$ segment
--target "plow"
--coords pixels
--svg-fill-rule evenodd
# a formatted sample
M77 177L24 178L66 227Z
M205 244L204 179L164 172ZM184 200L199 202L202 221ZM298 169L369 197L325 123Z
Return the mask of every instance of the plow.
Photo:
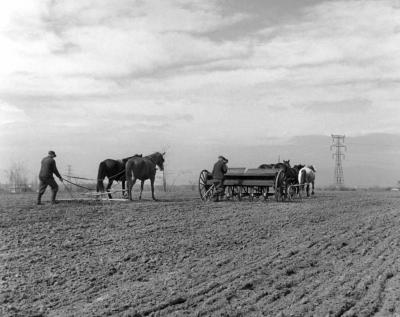
M113 202L111 201L128 201L126 198L110 198L110 194L116 194L121 193L123 197L125 196L126 190L110 190L99 192L92 188L87 187L67 179L68 178L63 178L63 184L70 197L66 198L56 199L61 202L88 201ZM64 183L66 182L71 186L72 186L86 190L86 192L78 193L80 192L73 192L71 188ZM70 178L88 181L96 181L98 180L79 177L75 177L67 176Z

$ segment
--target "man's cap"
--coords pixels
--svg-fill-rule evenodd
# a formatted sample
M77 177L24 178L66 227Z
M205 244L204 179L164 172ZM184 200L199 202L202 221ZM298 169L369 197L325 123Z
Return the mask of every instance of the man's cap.
M217 158L220 159L221 159L227 162L228 162L228 158L227 160L224 156L221 155Z
M56 153L54 151L50 150L48 153L48 154L53 156L56 157Z

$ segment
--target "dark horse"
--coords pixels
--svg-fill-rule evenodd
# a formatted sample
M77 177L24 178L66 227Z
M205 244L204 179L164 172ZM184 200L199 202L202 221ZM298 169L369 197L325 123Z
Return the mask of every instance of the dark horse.
M126 169L126 176L128 191L128 196L131 201L132 199L132 189L137 179L141 180L141 189L139 199L141 199L144 183L145 180L150 179L152 196L153 200L156 200L154 194L154 184L156 172L156 166L158 166L162 172L164 169L164 157L165 153L162 154L157 152L150 155L143 157L135 157L128 160L125 167Z
M298 192L298 188L296 187L292 187L293 191L292 189L290 193L288 193L288 187L291 185L297 185L298 183L298 177L299 171L303 165L296 165L293 167L291 167L290 162L290 160L285 161L284 159L283 163L276 164L275 166L281 170L281 173L277 173L277 177L278 177L276 181L281 192L280 191L281 196L285 198L288 197L288 194L293 195Z
M142 157L142 154L135 154L135 155L121 160L107 159L101 162L99 165L97 181L97 189L96 187L97 192L104 192L104 186L103 181L107 176L108 180L108 184L106 189L108 193L112 185L113 181L122 181L122 186L123 194L125 191L125 165L128 160L135 157ZM109 192L108 196L111 200L112 196Z
M285 161L284 159L283 163L283 167L285 176L288 183L293 185L294 184L298 184L298 176L299 170L305 165L296 165L293 167L291 167L290 162L290 160Z

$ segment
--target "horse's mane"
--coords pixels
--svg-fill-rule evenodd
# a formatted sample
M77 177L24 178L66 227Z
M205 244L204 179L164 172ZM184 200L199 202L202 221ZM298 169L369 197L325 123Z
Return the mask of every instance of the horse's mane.
M307 167L313 171L315 174L316 172L316 171L313 165L308 165Z
M151 157L156 155L159 156L157 155L164 156L165 154L166 153L162 153L158 151L154 152L151 154L144 156L147 157Z
M304 167L306 166L302 164L296 164L298 165L294 165L293 168L297 169L299 171Z
M141 154L135 154L135 155L125 158L122 159L122 162L127 162L129 159L137 157L143 157L143 155Z

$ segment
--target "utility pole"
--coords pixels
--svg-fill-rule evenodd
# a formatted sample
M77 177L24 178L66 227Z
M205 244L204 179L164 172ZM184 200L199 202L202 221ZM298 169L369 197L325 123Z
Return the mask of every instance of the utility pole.
M163 167L164 165L163 176L163 186L164 192L167 192L167 183L166 166L166 154L170 147L169 145L163 147L163 154L164 162Z
M166 175L166 165L164 160L163 178L163 187L165 193L167 190Z
M335 135L331 134L332 140L332 144L330 148L331 150L334 149L334 154L333 152L332 156L335 160L334 176L334 180L336 184L336 186L343 186L344 182L343 170L342 165L342 157L344 160L345 156L342 152L342 149L347 150L347 148L345 144L344 146L344 141L345 135Z
M68 165L67 168L67 175L68 181L71 181L72 170L72 166L70 165Z

